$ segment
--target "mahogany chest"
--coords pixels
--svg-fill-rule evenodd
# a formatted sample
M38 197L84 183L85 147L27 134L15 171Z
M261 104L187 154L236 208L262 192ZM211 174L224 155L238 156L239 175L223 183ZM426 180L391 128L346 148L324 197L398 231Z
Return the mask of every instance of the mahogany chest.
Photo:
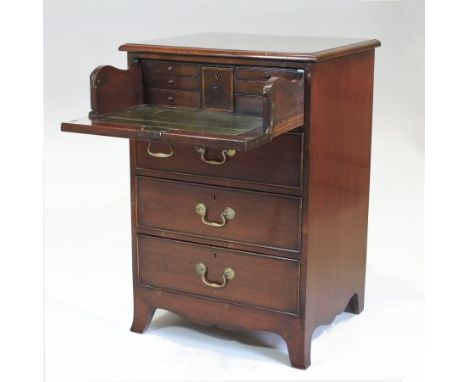
M329 323L341 312L361 313L364 305L364 296L371 139L374 51L381 43L377 40L362 40L229 34L199 34L120 46L128 55L128 69L100 65L90 75L91 109L89 117L61 124L64 131L128 138L130 143L131 202L132 218L134 314L131 331L142 333L150 323L156 308L166 309L201 324L230 329L271 331L281 335L287 343L292 367L303 368L310 366L311 335L318 326Z

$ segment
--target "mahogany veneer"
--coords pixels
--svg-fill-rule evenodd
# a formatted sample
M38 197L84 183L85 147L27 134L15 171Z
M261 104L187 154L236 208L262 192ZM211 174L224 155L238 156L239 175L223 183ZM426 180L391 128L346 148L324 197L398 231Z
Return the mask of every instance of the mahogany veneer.
M374 50L381 43L377 40L356 40L298 37L221 34L202 34L141 43L125 44L119 48L128 52L128 70L106 66L98 67L91 75L91 110L89 117L61 124L64 131L130 138L130 152L133 258L134 319L131 330L140 334L148 327L156 308L167 309L200 324L230 329L272 331L282 336L287 343L292 366L305 369L310 365L310 343L314 330L344 311L360 313L364 306L364 296L371 140Z

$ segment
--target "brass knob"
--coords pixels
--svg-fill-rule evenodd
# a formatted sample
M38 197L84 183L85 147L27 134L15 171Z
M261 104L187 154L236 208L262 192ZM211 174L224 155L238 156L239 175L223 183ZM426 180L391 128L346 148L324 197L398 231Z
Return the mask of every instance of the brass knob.
M167 68L169 72L173 72L174 71L174 67L172 66L170 66Z
M174 85L175 82L174 79L169 79L168 82L169 85Z
M169 100L171 103L174 99L174 96L170 95L167 97L168 102Z

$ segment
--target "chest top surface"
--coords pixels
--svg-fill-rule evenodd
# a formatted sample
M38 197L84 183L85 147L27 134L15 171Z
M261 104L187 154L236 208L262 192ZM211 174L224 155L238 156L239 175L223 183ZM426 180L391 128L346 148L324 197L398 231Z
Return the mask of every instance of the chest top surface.
M314 62L342 56L374 48L380 46L380 41L375 39L361 39L297 36L261 35L226 33L202 33L196 34L159 39L141 42L123 44L119 49L123 51L192 55L203 56L240 57L249 58L264 58L281 60L309 61Z

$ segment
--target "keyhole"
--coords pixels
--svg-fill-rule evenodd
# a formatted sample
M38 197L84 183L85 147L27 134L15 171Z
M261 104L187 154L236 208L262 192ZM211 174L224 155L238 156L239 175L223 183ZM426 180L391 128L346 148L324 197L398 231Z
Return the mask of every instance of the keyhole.
M214 251L213 254L213 259L216 260L217 255Z
M213 200L216 200L216 195L214 192L212 196Z
M216 71L215 76L216 80L220 81L219 80L219 73L217 72Z

